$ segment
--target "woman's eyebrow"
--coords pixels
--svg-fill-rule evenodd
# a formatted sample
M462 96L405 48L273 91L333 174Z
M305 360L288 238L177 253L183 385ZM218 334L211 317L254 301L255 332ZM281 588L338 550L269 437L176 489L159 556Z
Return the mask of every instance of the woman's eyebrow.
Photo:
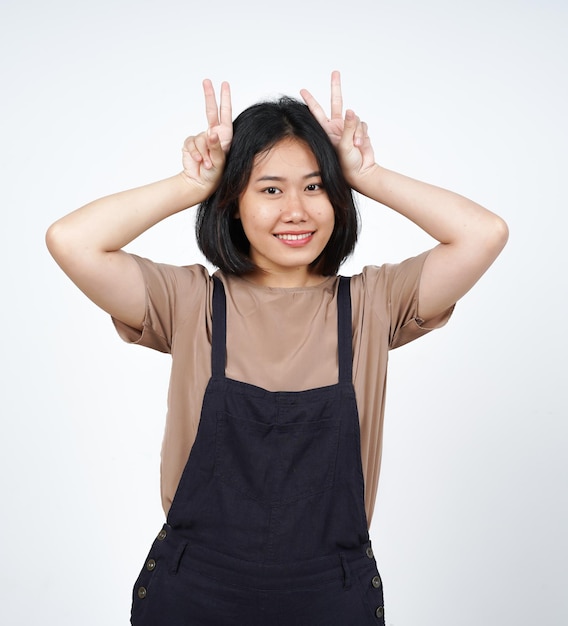
M284 181L287 179L284 177L273 175L265 175L258 178L257 177L256 182L267 181ZM319 171L315 171L310 173L303 176L302 179L307 179L317 177L321 177L321 173Z

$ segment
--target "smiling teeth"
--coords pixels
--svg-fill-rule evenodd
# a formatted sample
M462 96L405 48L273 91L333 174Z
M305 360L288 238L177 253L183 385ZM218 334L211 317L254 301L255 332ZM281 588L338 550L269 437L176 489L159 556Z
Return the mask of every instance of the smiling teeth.
M277 234L276 237L280 239L294 241L294 240L298 240L305 239L309 237L314 233L311 232L310 233L296 234Z

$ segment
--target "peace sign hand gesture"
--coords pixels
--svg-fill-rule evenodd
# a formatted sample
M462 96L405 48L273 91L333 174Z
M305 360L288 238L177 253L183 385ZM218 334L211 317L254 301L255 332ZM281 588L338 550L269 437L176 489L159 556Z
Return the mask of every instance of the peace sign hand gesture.
M208 197L215 189L220 179L225 161L225 156L230 147L233 135L231 97L229 83L223 82L221 88L220 103L218 107L214 89L210 80L205 78L203 84L206 114L208 125L207 130L196 136L189 137L185 140L182 150L183 176L189 181L203 188L204 199Z
M209 79L204 79L203 84L205 99L206 114L208 125L208 134L218 134L222 148L226 155L230 147L233 135L232 112L230 87L228 82L223 82L221 86L220 103L218 108L215 93L212 83Z
M328 118L323 108L315 99L309 91L305 89L300 90L301 95L313 115L326 132L335 148L337 149L344 130L344 123L342 111L343 107L340 74L338 71L333 71L331 77L331 118Z
M352 110L347 109L343 117L343 104L340 75L339 71L333 71L331 77L331 117L328 118L323 108L305 88L300 91L302 97L313 115L325 131L338 154L345 178L353 188L358 189L361 183L361 177L365 177L375 166L374 152L368 134L367 124L359 119Z

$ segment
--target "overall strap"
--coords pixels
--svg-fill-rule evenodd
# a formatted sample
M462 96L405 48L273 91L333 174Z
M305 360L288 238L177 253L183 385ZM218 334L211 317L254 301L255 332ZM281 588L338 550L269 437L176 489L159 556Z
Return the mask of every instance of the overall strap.
M352 317L351 310L350 277L339 276L339 280L337 300L338 322L338 351L339 383L352 383Z
M213 275L213 283L214 287L213 294L212 319L212 352L211 369L213 378L221 378L225 376L226 353L226 299L224 287L222 281Z

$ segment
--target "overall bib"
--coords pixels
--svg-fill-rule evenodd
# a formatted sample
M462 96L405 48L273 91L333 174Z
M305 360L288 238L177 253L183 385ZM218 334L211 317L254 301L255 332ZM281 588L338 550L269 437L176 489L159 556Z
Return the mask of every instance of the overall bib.
M134 626L345 626L384 625L382 584L370 544L364 505L364 486L361 462L359 421L352 379L352 339L349 279L340 278L337 285L339 381L334 385L297 392L273 392L225 377L226 345L226 301L222 282L214 277L212 341L212 375L205 392L198 432L165 524L155 540L134 588L131 622Z

